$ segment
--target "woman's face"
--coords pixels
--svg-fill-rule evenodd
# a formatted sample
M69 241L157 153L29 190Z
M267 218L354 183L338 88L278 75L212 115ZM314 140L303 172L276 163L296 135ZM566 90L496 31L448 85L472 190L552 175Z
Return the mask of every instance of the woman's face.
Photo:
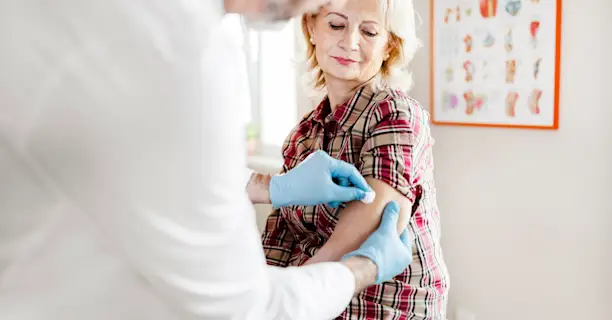
M349 0L340 4L332 4L323 8L316 16L308 21L309 30L315 46L315 52L318 63L326 78L332 77L341 80L362 83L371 79L380 71L383 61L387 59L389 34L384 27L383 16L378 4L378 0Z

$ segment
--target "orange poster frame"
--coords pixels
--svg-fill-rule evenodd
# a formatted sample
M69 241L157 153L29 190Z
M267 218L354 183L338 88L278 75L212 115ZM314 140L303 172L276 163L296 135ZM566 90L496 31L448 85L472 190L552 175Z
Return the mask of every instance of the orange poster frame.
M561 61L561 47L562 25L562 0L556 0L556 6L555 57L554 66L555 70L554 77L554 110L553 121L552 125L532 125L510 124L482 123L461 122L447 121L441 121L436 119L435 90L435 68L436 59L435 54L436 34L435 17L436 9L435 2L438 0L430 0L430 78L430 98L431 106L430 110L431 118L431 123L435 125L448 126L481 127L499 128L520 129L553 130L559 129L559 111L560 89Z

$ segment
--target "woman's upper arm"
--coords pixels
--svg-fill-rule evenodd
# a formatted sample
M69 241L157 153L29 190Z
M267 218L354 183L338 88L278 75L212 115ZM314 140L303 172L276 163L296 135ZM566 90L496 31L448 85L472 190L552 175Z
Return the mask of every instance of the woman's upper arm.
M366 178L368 183L376 193L376 197L373 203L367 204L357 201L349 203L339 214L339 221L332 235L325 245L321 250L322 255L327 255L329 260L337 260L347 253L357 249L367 238L379 226L383 211L386 205L391 201L397 201L401 208L400 220L398 224L398 232L401 233L406 226L410 217L411 209L412 205L411 201L395 189L384 182L373 178Z
M415 100L391 100L382 102L377 105L368 122L369 132L360 154L360 172L365 177L371 177L383 181L413 202L415 202L417 195L416 188L421 182L423 165L422 160L429 142L423 126L424 114L422 109Z
M358 248L379 225L383 210L387 203L393 200L399 202L401 209L401 214L398 231L402 231L406 226L411 216L414 203L418 200L418 186L421 182L423 166L420 162L428 136L423 136L422 123L423 119L422 109L417 105L411 105L412 100L388 100L378 104L368 120L368 132L360 154L361 165L359 167L361 173L376 192L376 197L374 203L367 205L360 202L352 202L339 213L339 220L331 237L314 258L314 262L321 260L337 260L347 253Z
M400 221L402 228L407 224L420 197L420 185L424 177L425 168L429 165L426 163L430 142L429 132L427 126L427 115L418 102L406 97L395 99L388 99L378 104L370 115L368 123L369 132L360 153L360 172L371 183L377 185L385 192L380 196L377 192L376 202L381 202L378 208L380 216L385 205L393 199L400 204L402 211Z

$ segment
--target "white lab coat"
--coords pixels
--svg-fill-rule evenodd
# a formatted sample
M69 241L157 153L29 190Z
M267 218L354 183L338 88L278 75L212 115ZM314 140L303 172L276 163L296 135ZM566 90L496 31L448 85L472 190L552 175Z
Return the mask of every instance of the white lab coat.
M61 320L274 319L330 319L342 311L352 296L355 278L348 268L336 262L300 268L279 269L266 267L252 208L244 192L244 147L239 121L233 121L240 107L234 81L245 76L234 62L243 57L226 40L218 27L222 14L220 0L0 0L0 320L57 319Z

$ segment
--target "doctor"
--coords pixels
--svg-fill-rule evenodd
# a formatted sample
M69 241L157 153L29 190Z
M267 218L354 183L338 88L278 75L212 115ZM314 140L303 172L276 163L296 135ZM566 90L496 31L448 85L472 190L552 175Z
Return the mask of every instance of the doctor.
M412 261L409 234L397 235L398 206L394 203L387 206L379 229L358 249L339 262L284 269L266 267L249 197L255 202L270 202L276 206L359 200L369 188L353 168L318 152L287 175L270 177L250 173L246 190L243 137L234 116L241 104L232 84L245 75L235 62L240 52L226 41L219 24L225 11L278 20L312 9L326 1L232 0L56 0L9 0L0 2L0 319L30 320L47 319L73 320L144 319L330 319L340 313L355 293L372 284L391 279ZM331 180L350 181L357 187L340 187Z

